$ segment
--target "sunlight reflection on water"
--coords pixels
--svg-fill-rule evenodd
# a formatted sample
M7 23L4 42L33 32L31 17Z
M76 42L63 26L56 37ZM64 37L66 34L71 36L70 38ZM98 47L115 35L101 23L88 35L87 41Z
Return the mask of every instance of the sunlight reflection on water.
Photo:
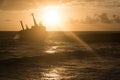
M57 52L57 48L60 46L51 46L50 48L45 51L45 52L49 54L53 54Z
M49 54L53 54L57 51L50 50L46 50L48 51L44 51Z
M60 68L56 67L57 68L52 68L43 72L43 78L42 76L41 80L61 80L62 79L62 75L61 74L64 70L64 68Z
M89 46L85 44L83 45L84 42L80 42L82 41L78 39L77 36L73 35L77 40L77 43L76 43L68 41L56 41L50 40L48 39L46 43L28 43L24 42L16 43L5 43L7 40L3 43L1 44L4 46L0 47L0 80L117 80L115 79L119 80L120 66L119 61L120 61L119 57L120 49L120 43L90 43ZM90 47L96 51L94 54L93 54L87 50ZM79 41L80 44L78 44Z
M63 51L63 53L66 52L72 52L76 50L72 50L73 48L73 46L69 46L65 45L64 46L60 45L61 46L49 46L48 49L45 50L45 53L50 54L62 53Z

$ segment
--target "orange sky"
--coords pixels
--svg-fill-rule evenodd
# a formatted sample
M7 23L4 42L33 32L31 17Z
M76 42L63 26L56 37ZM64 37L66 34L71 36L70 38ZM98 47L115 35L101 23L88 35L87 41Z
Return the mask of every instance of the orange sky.
M120 26L120 20L119 18L113 18L113 15L115 15L118 17L120 16L120 10L119 12L120 6L120 1L118 0L18 0L1 0L0 3L0 31L17 31L21 30L21 27L19 23L19 20L23 20L24 24L30 25L29 26L29 27L33 25L31 14L32 13L34 13L37 21L39 23L40 21L44 22L44 25L47 26L47 30L63 30L82 31L91 30L89 31L98 30L120 30L119 24ZM60 19L57 25L54 25L54 27L51 27L49 22L46 23L45 18L43 18L43 15L51 12L50 8L45 14L44 10L46 7L50 7L53 6L55 7L51 8L53 11L57 12L58 15ZM57 22L56 21L57 19L53 21ZM55 23L53 22L52 22L50 23Z

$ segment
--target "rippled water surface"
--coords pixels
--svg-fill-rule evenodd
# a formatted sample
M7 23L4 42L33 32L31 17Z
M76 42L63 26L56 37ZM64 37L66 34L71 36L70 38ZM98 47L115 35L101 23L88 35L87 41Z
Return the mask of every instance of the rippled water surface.
M103 43L97 42L99 43L76 42L61 40L51 40L49 39L42 43L36 42L38 43L28 42L22 42L14 41L16 42L11 42L3 41L6 43L1 43L0 48L0 80L119 80L120 74L120 43L116 42Z

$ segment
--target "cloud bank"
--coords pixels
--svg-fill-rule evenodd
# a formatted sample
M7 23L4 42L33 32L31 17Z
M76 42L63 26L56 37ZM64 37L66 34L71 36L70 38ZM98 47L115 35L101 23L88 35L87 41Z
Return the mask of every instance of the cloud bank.
M97 15L99 14L95 14L92 18L91 16L86 16L86 18L81 22L84 23L92 24L97 23L103 23L108 24L115 23L119 23L120 25L120 16L115 14L114 14L110 16L109 17L107 13L100 13L102 14Z
M114 8L120 7L120 0L0 0L0 10L20 10L31 9L41 6L45 5L58 4L64 4L69 3L75 5L82 5L86 6L87 5L93 7L106 7L104 8L116 7Z
M41 6L46 5L50 4L48 5L53 4L61 4L66 3L72 1L70 0L0 0L0 9L3 10L20 10L31 9Z

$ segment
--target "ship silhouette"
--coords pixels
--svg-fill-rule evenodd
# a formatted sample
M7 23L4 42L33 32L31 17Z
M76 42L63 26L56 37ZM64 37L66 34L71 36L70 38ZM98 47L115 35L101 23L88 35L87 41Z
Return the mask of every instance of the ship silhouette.
M45 40L46 36L47 31L46 33L46 27L42 25L44 24L40 23L39 26L36 21L33 13L32 14L34 25L30 27L32 28L28 28L27 24L24 28L23 22L21 20L20 22L22 29L23 30L20 30L16 36L15 35L14 39L23 40L28 40L41 41Z

